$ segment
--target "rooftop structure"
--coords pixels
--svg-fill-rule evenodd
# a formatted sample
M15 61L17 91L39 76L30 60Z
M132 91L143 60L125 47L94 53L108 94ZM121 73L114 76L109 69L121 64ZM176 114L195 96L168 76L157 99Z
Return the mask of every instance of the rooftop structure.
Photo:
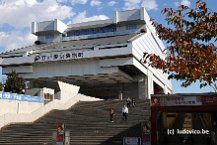
M123 98L127 97L142 98L149 98L150 94L165 93L172 93L172 87L171 82L167 79L167 75L161 71L150 67L146 64L140 62L144 52L154 53L164 58L162 51L164 46L160 39L157 37L155 29L150 23L150 19L144 8L139 9L123 11L118 11L114 13L113 19L94 21L67 25L59 20L55 20L43 22L32 22L32 33L38 37L37 41L32 46L16 49L0 54L0 64L3 69L3 74L7 74L14 70L27 81L37 80L43 82L42 84L50 88L55 87L52 82L58 80L81 86L81 93L98 97L107 98Z

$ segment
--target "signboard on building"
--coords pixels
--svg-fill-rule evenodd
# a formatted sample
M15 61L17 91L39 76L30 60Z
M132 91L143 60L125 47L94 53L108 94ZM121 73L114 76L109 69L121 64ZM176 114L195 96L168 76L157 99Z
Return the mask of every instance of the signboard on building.
M169 97L164 97L160 98L160 105L163 106L190 106L188 105L193 106L200 106L202 105L201 98L200 96L196 97L197 96L173 96Z
M217 105L217 95L215 96L207 96L201 97L201 101L203 102L203 105Z
M35 62L41 62L54 61L67 60L71 60L76 59L83 58L83 51L67 51L65 52L58 52L44 53L36 55L34 59Z
M44 101L44 99L40 97L27 95L21 94L12 93L8 92L1 92L0 90L0 100L14 100L21 101L32 102L43 103Z
M151 101L151 106L201 106L203 105L208 106L213 105L217 105L217 94L209 94L195 95L183 96L178 94L176 95L171 95L157 96L152 96Z

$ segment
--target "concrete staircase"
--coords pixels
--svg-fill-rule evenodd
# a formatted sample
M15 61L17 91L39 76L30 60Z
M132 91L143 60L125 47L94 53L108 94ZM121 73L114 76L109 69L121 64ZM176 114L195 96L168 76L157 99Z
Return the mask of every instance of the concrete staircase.
M65 125L65 129L70 131L70 144L73 145L122 145L123 137L141 137L141 131L140 122L149 119L150 115L149 100L137 100L136 107L129 108L128 121L122 121L121 109L125 101L115 100L108 100L106 101L84 102L80 102L75 105L71 108L67 110L63 111L57 110L52 111L43 117L39 119L33 123L29 124L15 124L7 126L1 129L0 134L0 145L4 145L8 144L13 145L52 145L52 132L56 130L56 124L59 122L63 122ZM109 122L109 114L110 108L116 108L115 122Z

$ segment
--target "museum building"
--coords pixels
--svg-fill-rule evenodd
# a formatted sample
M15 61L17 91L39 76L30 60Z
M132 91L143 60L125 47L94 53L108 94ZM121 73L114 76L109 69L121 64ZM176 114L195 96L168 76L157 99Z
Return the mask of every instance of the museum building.
M131 97L136 98L150 98L150 94L165 94L172 93L172 88L171 81L168 80L168 75L141 62L144 52L154 53L163 58L165 57L163 53L164 46L162 42L158 37L155 29L151 24L150 19L145 8L132 10L120 11L115 11L112 19L92 21L68 25L57 19L49 21L37 22L32 22L32 33L37 36L37 40L33 45L11 50L0 54L0 64L3 74L7 74L14 70L28 82L36 80L46 87L55 89L55 82L60 81L75 85L80 86L80 93L91 96L103 98L107 99Z

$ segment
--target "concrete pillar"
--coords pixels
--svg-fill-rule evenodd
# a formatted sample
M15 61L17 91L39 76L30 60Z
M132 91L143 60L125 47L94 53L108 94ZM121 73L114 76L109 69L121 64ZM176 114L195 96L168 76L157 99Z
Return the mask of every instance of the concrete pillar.
M140 77L139 75L137 79L138 81L138 98L145 98L146 96L146 85L145 84L146 76L142 75L140 75Z
M71 131L67 130L65 132L64 138L65 136L64 142L62 143L57 143L57 132L55 131L52 132L52 145L70 145L70 132Z
M119 89L118 92L118 99L123 100L123 84L118 84Z
M150 98L150 95L154 93L154 85L153 78L153 74L149 71L147 76L143 75L138 76L137 81L138 79L138 97L141 98Z
M56 139L57 133L58 132L54 131L52 133L52 145L56 145Z
M145 98L151 98L151 94L154 94L154 86L153 77L153 73L148 70L147 76L145 78L144 76L145 87L144 85L145 91Z
M145 76L144 79L144 98L148 98L148 76Z
M67 130L65 132L65 145L70 145L70 132L71 131Z

